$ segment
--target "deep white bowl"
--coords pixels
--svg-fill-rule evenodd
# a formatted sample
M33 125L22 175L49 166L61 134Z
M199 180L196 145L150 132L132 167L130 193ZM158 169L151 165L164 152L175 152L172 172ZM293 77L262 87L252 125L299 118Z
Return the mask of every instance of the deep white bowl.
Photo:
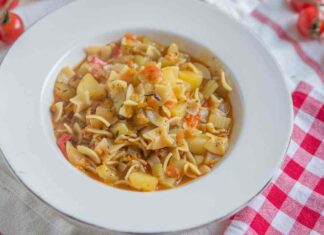
M13 46L0 67L0 143L8 164L21 181L42 200L66 215L84 222L112 230L147 233L172 231L190 228L225 218L246 203L265 186L282 160L289 142L292 126L292 109L290 97L277 64L257 39L242 26L212 6L197 0L94 0L90 1L78 0L49 15L30 28ZM149 36L163 43L178 42L182 49L208 62L213 61L212 54L218 56L232 75L235 90L231 96L233 106L235 123L230 151L223 161L209 174L183 186L170 190L148 193L134 192L116 189L98 182L81 173L66 161L56 146L51 127L49 109L52 98L53 85L57 72L66 64L72 66L82 58L83 54L82 50L86 45L101 42L107 42L120 38L126 31Z

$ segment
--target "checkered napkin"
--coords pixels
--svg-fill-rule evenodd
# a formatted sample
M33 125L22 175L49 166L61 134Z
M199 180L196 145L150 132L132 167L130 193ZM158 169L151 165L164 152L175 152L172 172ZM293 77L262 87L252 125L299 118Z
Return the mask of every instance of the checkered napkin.
M295 121L291 142L285 159L280 169L272 181L261 194L256 197L250 204L232 218L231 224L225 232L225 234L324 234L324 144L323 140L324 136L324 94L315 88L304 82L301 82L292 95L294 107Z
M294 128L290 145L285 159L281 167L265 190L243 209L230 219L230 223L224 233L232 235L241 234L324 234L324 100L324 52L323 41L307 40L301 37L296 29L296 22L298 15L292 11L286 0L263 0L259 7L242 20L243 24L254 31L263 41L282 68L288 87L292 93L295 117Z

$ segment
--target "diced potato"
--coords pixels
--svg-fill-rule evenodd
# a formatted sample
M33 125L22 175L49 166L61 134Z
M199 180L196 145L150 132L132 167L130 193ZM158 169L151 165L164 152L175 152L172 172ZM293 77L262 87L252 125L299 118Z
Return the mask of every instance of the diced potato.
M202 146L210 152L216 154L220 155L224 155L228 147L228 138L226 137L222 137L214 136L214 137L209 139L209 140Z
M107 165L100 165L100 166L96 168L96 171L99 176L100 177L106 181L112 183L116 182L119 178L116 173L116 171L111 168L106 166Z
M186 112L187 104L184 102L180 102L182 103L178 103L170 110L172 117L178 117L183 118Z
M140 66L143 66L148 62L148 58L140 55L135 55L134 60L134 62Z
M176 82L178 78L179 71L178 67L174 66L170 66L162 69L162 83L168 83L172 85L174 85Z
M199 136L188 138L187 141L190 151L194 154L205 154L206 152L206 148L204 148L204 146L207 142L208 141L208 137L204 135L199 135Z
M127 125L123 122L119 122L117 123L112 127L111 132L116 136L120 135L124 135L128 133L128 129Z
M155 190L158 183L158 179L156 177L146 174L142 172L134 172L129 175L129 177L130 185L136 189L138 190L149 191L153 191Z
M155 163L154 165L153 163L152 170L152 174L157 177L159 178L163 176L164 175L163 168L161 163Z
M179 74L179 78L184 81L190 84L192 88L193 89L194 89L198 88L201 84L203 78L201 74L199 74L189 71L180 71Z
M165 177L160 179L159 178L159 183L164 186L168 188L172 188L175 187L176 181L176 179L174 178Z
M101 99L105 97L106 96L106 92L103 86L100 86L100 85L94 77L90 74L86 74L81 80L77 88L77 93L79 94L87 90L89 92L90 96L90 98L95 99Z
M91 67L88 62L85 62L81 64L77 70L77 75L80 77L82 77L88 73L92 72L91 71Z

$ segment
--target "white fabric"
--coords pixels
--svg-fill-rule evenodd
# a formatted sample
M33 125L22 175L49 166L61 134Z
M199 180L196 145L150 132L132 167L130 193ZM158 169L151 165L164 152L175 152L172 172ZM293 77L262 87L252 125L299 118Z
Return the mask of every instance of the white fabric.
M99 230L93 227L78 223L63 217L57 212L42 202L27 190L11 173L5 164L0 152L0 232L6 235L15 234L15 235L42 234L118 234L116 233ZM259 2L259 0L205 0L205 1L216 5L233 17L241 21L262 39L281 66L287 79L287 83L292 91L299 80L307 78L312 85L322 86L320 79L309 66L304 63L298 58L294 49L289 43L279 40L276 33L256 20L251 16L247 16L255 7ZM72 0L27 0L27 2L15 10L22 18L27 28L42 17ZM284 24L290 24L294 20L296 16L287 14L283 12L283 0L265 1L259 9L275 20L279 19ZM228 222L220 223L213 223L206 226L189 231L178 233L184 235L193 234L204 235L221 233L222 229ZM304 44L303 49L309 54L313 56L315 60L319 61L323 59L323 47L319 47L315 42L308 45ZM9 47L0 43L0 61L2 60ZM237 224L237 227L231 229L239 234L244 230L244 225ZM285 231L284 227L281 231Z

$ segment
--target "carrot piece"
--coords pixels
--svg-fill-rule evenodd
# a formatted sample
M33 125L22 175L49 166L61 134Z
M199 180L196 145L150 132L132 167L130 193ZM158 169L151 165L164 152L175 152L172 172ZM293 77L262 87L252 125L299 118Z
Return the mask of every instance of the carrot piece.
M156 83L160 81L161 79L161 72L159 68L155 65L147 65L144 69L144 74L146 78L154 83Z
M180 176L180 169L177 168L173 166L169 165L166 169L166 175L173 178L179 178Z

